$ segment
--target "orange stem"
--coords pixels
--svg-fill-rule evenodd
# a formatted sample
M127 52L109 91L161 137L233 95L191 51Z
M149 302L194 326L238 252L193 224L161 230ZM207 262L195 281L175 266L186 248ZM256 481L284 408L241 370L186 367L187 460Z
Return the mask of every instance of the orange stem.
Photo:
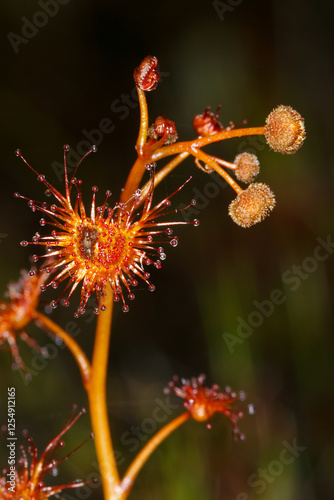
M143 91L139 91L143 94L143 96L138 92L140 99L141 113L142 113L140 130L137 142L137 149L138 157L131 170L121 197L123 202L128 200L139 186L144 173L146 164L157 161L165 157L173 155L179 155L176 160L175 164L171 162L161 170L161 176L156 184L161 181L164 177L184 159L189 155L193 156L204 161L203 157L204 153L199 149L209 144L232 138L253 135L265 135L265 127L256 127L226 130L217 133L209 136L198 138L192 141L179 142L168 146L164 146L157 150L152 146L153 152L150 147L145 150L144 132L145 130L147 135L147 108L145 95ZM212 168L218 172L233 188L237 193L241 193L241 189L238 185L224 170L219 167L217 163L211 164ZM207 154L206 158L210 157Z
M105 499L111 500L115 500L119 498L119 476L115 459L111 436L106 399L106 384L108 361L110 338L113 307L113 295L110 290L105 300L106 310L99 313L97 323L94 348L92 362L91 379L87 389L88 395L92 427L94 434L97 457L99 464L103 488Z
M220 165L222 165L226 168L228 168L232 170L236 170L236 165L233 163L229 162L217 157L210 155L213 160Z
M64 330L57 324L55 323L49 318L43 314L36 311L35 315L35 319L40 321L45 327L57 336L62 339L62 340L71 352L75 359L79 367L81 374L83 382L84 387L87 388L90 380L91 372L91 367L89 362L85 354L75 340Z
M193 148L193 155L200 160L201 160L207 164L213 169L230 184L231 187L235 190L237 194L239 194L243 191L237 183L231 177L226 171L217 164L213 157L205 153L200 150Z
M145 172L145 166L147 162L141 158L138 157L131 170L126 182L120 198L120 202L124 203L130 199L133 194L139 186L142 178Z
M222 131L212 135L200 138L196 142L196 147L200 148L207 145L211 143L218 142L228 139L238 137L254 135L264 135L266 130L265 126L260 127L249 127L237 129L223 130Z
M146 98L145 93L142 89L136 87L138 95L139 100L140 112L140 125L139 134L137 139L136 146L139 156L140 152L146 143L147 138L148 126L148 111Z
M171 145L165 146L151 155L151 161L157 161L167 156L180 153L186 150L189 154L193 154L193 151L203 147L209 144L232 138L237 137L253 135L264 135L265 131L265 127L255 127L251 128L236 129L228 130L224 130L215 134L190 141L179 142Z
M189 153L185 152L178 155L160 170L155 174L154 183L155 187L175 168L186 158L189 156ZM136 207L140 206L145 200L151 184L149 180L141 189L141 194L136 204Z
M127 470L122 480L121 484L122 494L119 500L125 500L130 492L134 482L138 474L145 463L150 456L164 439L165 439L182 424L188 420L191 416L189 412L185 412L170 422L157 432L146 444L133 461Z

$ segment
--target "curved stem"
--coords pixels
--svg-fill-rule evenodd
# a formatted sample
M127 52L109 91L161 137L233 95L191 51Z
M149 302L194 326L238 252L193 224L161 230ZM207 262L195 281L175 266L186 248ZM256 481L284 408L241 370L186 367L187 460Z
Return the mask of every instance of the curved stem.
M238 137L254 135L264 135L266 129L265 125L260 127L249 127L237 129L223 130L215 134L209 135L211 136L202 137L195 141L196 144L193 144L197 147L200 148L207 145L211 143L218 142L228 139Z
M105 311L99 313L96 330L91 373L91 379L87 389L88 395L92 426L95 437L95 445L101 476L105 499L114 500L119 498L119 476L116 464L112 443L108 416L108 412L106 398L106 384L108 361L110 337L113 306L113 294L110 292L106 297L105 303L106 307Z
M172 155L178 155L175 159L175 165L173 160L164 167L161 171L161 177L158 177L159 173L156 174L156 184L160 182L164 177L184 159L190 154L204 161L200 149L209 144L232 138L253 135L264 135L265 131L265 127L257 127L225 130L209 136L198 138L192 141L179 142L171 145L161 147L160 149L151 151L149 147L145 150L143 140L143 133L145 129L147 133L147 108L145 94L144 96L145 101L141 106L141 111L145 119L141 118L141 123L139 136L137 142L137 147L138 157L131 170L126 183L122 196L122 201L128 200L139 186L144 173L146 164L153 162ZM226 177L226 172L215 163L215 167L211 165L220 175L226 179L237 193L240 192L240 188L230 177ZM200 154L193 154L198 151Z
M154 181L154 185L155 187L175 168L186 158L190 155L187 151L178 155L155 174ZM141 190L141 194L136 204L136 207L139 207L145 200L151 184L151 181L148 181Z
M225 166L223 167L228 168L232 170L236 170L236 168L237 168L235 164L224 160L220 158L210 155L213 160L220 165Z
M201 160L206 164L207 164L213 169L230 184L231 187L235 190L237 194L239 194L243 191L237 183L231 177L226 171L217 164L213 157L205 153L200 150L193 148L193 155L200 160Z
M160 443L165 439L176 429L182 424L188 420L191 416L189 412L185 412L170 422L157 432L146 444L133 461L127 470L123 478L121 483L122 495L120 496L120 500L125 500L127 497L139 472L147 460Z
M53 322L50 318L41 313L36 311L35 315L35 319L39 321L49 330L57 336L62 339L62 340L71 352L75 359L79 367L84 385L86 389L90 381L91 371L91 367L89 362L85 354L75 340L64 330L57 324Z
M138 95L140 108L140 127L138 136L136 146L138 153L141 151L145 144L147 139L148 123L148 114L147 103L145 93L142 89L136 87Z
M201 148L209 144L232 138L253 135L264 135L265 131L265 127L254 127L252 128L235 129L229 130L224 130L215 134L197 139L192 141L179 142L171 145L165 146L151 155L151 161L156 161L167 156L180 153L186 151L192 154L192 150Z
M120 201L123 203L130 199L133 194L139 186L142 178L145 172L145 166L147 162L141 158L138 157L131 170L128 177L121 195Z
M140 126L136 146L138 157L133 166L129 174L122 193L121 202L127 201L133 194L138 187L144 174L146 162L148 163L144 157L144 148L146 144L148 131L148 111L146 97L144 91L138 87L136 87L139 101L140 111Z

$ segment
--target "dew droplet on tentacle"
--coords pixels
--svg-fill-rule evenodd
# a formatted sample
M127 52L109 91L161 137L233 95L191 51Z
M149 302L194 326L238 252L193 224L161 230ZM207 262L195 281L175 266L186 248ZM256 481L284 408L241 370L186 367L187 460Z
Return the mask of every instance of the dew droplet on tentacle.
M246 399L246 395L244 391L240 391L239 394L239 399L240 401L244 401Z
M252 415L255 413L255 409L253 404L249 404L247 407L248 412L251 416Z

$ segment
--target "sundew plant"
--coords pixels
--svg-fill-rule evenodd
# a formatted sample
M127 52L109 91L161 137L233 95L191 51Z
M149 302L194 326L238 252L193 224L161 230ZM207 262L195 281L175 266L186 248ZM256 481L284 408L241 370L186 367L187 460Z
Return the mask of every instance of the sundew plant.
M156 199L154 188L191 156L194 166L209 176L215 171L236 193L226 212L236 224L247 230L270 215L276 203L274 194L268 185L255 180L260 170L260 161L253 153L243 152L230 161L206 153L206 146L232 138L261 134L275 153L293 154L300 148L305 138L304 120L299 113L287 105L279 105L269 113L261 127L223 126L220 120L220 106L214 113L209 107L193 118L194 140L180 141L175 123L165 115L159 116L150 124L146 95L158 87L160 77L157 57L147 56L134 71L134 79L139 99L140 121L138 137L135 145L137 158L131 167L117 202L107 186L99 189L93 185L90 205L84 205L80 165L86 156L98 151L94 145L70 172L67 163L70 146L64 145L64 185L62 190L56 189L48 179L48 172L42 173L18 148L16 155L32 173L32 181L37 180L41 187L41 201L30 199L28 185L25 192L14 192L18 203L23 203L40 216L39 224L30 240L21 241L21 246L30 249L30 266L21 272L20 280L9 285L6 299L0 302L0 345L11 355L13 368L21 371L27 379L31 376L20 353L20 342L25 342L44 357L49 355L28 332L29 323L34 322L55 340L66 345L81 373L83 391L87 394L92 433L87 439L93 438L104 496L107 500L126 500L141 469L154 451L172 432L192 418L210 429L212 416L217 413L224 415L230 423L234 440L241 440L245 437L239 422L244 415L256 412L240 388L221 388L216 384L208 385L204 374L185 379L181 374L166 382L165 393L175 395L183 401L184 411L163 425L142 447L122 476L117 465L107 407L107 375L113 308L120 308L128 314L138 289L143 286L154 292L155 287L150 270L169 266L164 262L169 251L178 245L178 232L185 239L189 231L201 231L199 219L189 219L195 200L181 200L184 185L194 181L191 177L163 199ZM63 490L81 488L86 482L76 478L70 483L50 486L48 480L53 471L70 457L76 449L62 454L63 437L83 412L74 408L65 426L43 451L39 452L28 434L18 450L18 456L11 455L3 471L0 486L1 499L42 499L59 495ZM41 298L45 290L52 292L51 308L70 308L79 322L91 300L96 300L96 324L93 352L90 360L76 339L46 313L41 312ZM8 422L4 422L3 433L7 433L10 441L15 410L15 388L8 388ZM225 217L222 213L218 222L223 224Z

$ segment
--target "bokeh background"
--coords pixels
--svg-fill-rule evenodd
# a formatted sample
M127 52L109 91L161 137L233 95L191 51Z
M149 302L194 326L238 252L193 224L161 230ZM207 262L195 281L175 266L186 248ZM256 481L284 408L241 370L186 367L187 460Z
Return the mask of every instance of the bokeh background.
M139 115L131 72L147 54L157 55L164 78L157 90L148 95L150 120L163 113L176 122L180 139L193 138L191 119L208 105L222 104L221 119L226 126L230 121L260 126L275 105L290 104L304 116L308 137L302 149L294 156L284 156L271 152L260 140L255 143L234 139L211 150L228 161L245 148L258 154L262 165L260 180L269 184L276 194L278 203L270 219L248 230L236 226L227 215L227 207L234 196L231 189L222 189L189 160L157 188L157 200L177 187L191 174L195 177L177 197L176 204L197 197L200 228L180 227L178 248L170 250L162 269L153 273L156 293L139 290L128 314L115 307L108 384L108 405L120 470L124 471L137 451L162 424L154 419L157 406L167 421L183 411L179 400L171 410L162 391L175 372L184 377L206 373L208 382L245 390L257 413L244 418L239 425L248 438L243 442L233 442L228 421L222 416L215 416L211 432L197 422L189 422L162 444L140 473L130 498L170 500L279 500L328 500L334 497L333 382L333 250L334 230L332 218L333 184L333 3L325 1L249 0L143 2L62 0L44 22L38 14L46 2L3 0L0 5L1 43L0 121L1 125L0 167L1 171L0 223L1 295L27 265L32 249L20 247L19 241L30 238L40 225L23 200L13 199L14 190L38 200L44 195L39 182L13 153L18 146L32 165L57 187L62 188L57 167L62 161L62 145L68 142L79 155L82 143L94 129L98 151L81 166L85 197L89 203L92 184L112 191L116 202L134 158ZM0 421L5 424L7 387L17 387L17 432L28 429L40 451L60 431L74 404L88 405L77 368L66 349L50 347L53 341L31 324L30 334L54 353L47 364L19 341L21 354L34 376L29 385L12 369L8 349L0 352ZM90 477L97 472L93 442L88 443L61 467L55 483ZM91 353L95 323L91 307L86 315L75 321L70 310L57 309L51 317L65 327L69 325L86 352ZM83 416L67 436L65 449L72 450L91 432L89 416ZM95 486L78 491L68 490L62 497L102 499L102 490ZM114 131L98 135L96 131L105 117L113 121ZM6 464L5 442L0 445L0 466ZM281 297L280 303L270 306L273 295ZM42 310L52 296L42 296ZM241 322L247 332L242 339L239 334ZM27 27L32 20L44 26Z

